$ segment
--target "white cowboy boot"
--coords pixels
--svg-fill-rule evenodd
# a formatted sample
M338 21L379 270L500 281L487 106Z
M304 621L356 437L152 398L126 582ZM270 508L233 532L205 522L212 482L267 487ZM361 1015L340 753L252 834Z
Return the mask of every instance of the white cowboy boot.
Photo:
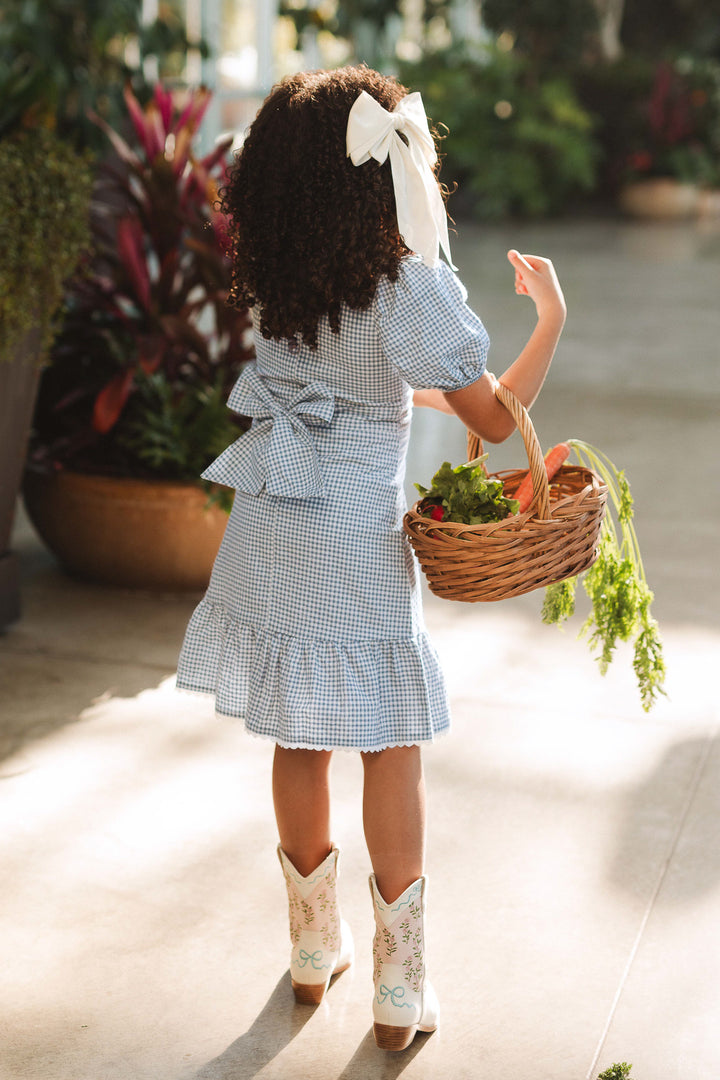
M296 1001L305 1004L317 1004L321 1002L332 976L348 969L354 957L353 939L348 925L340 918L336 895L338 849L334 847L325 860L308 877L302 877L278 845L278 852L288 891L290 930L292 949L290 966L291 978Z
M375 991L373 1001L374 1034L377 1047L387 1050L402 1050L409 1046L417 1031L430 1032L437 1029L439 1010L436 994L426 977L424 955L424 930L426 877L419 878L392 904L385 903L378 890L375 875L370 875L370 885L374 908L376 929L373 945L374 970L373 975Z

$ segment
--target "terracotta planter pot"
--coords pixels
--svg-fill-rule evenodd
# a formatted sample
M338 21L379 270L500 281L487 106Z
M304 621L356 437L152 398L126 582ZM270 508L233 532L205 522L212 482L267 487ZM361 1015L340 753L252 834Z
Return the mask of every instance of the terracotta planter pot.
M198 485L87 475L65 471L52 475L28 469L23 492L28 514L40 537L71 575L105 584L161 590L200 590L207 586L213 563L227 523L227 514L215 505L206 508L208 494Z
M669 178L652 178L627 184L620 192L619 201L621 209L631 216L655 220L674 220L692 217L698 210L699 190L697 185L682 182Z

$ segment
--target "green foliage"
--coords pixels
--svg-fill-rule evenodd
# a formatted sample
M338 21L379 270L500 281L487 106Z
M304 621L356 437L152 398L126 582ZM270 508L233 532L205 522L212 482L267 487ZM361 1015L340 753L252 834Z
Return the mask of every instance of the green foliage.
M502 481L488 478L482 463L483 459L453 468L449 462L444 462L434 477L430 488L414 484L424 501L422 512L427 516L431 516L433 506L441 506L444 511L444 519L472 525L498 521L517 511L518 501L504 497Z
M592 0L483 0L482 9L483 22L487 28L498 33L511 32L516 48L530 59L533 64L546 70L549 66L572 63L582 53L590 37L598 28L597 8Z
M443 179L449 186L454 182L480 218L499 218L513 213L536 217L560 212L572 197L594 188L599 151L593 134L593 121L579 102L568 78L558 74L535 83L528 61L519 54L488 47L476 55L454 47L425 57L419 64L404 64L399 75L405 84L422 92L425 108L436 124L446 126L450 133L444 146Z
M44 360L54 332L54 318L62 297L63 283L73 272L82 253L89 245L88 215L92 183L90 162L87 156L79 155L48 130L21 132L0 140L0 328L0 359L8 353L31 327L40 327L40 359Z
M663 690L666 671L658 625L649 612L653 597L646 580L633 520L633 502L628 480L603 453L574 438L569 441L581 465L598 473L608 486L610 506L617 518L617 527L609 507L601 527L596 560L583 576L584 588L591 602L591 611L580 631L580 636L588 636L602 674L606 673L619 641L634 639L633 664L644 710L649 710ZM543 622L560 624L573 614L576 578L547 587L542 612Z
M569 578L546 587L541 615L542 621L548 624L556 624L560 625L575 613L575 598L577 578Z
M383 30L388 19L400 13L400 0L344 0L338 9L337 15L340 33L345 33L352 30L353 23L358 20L366 20L374 25L379 31Z
M170 5L161 5L161 15L153 25L142 25L140 0L82 0L4 0L0 17L0 136L29 120L49 118L61 136L78 147L103 148L96 128L86 116L90 106L114 124L122 114L122 87L131 78L140 90L146 85L141 65L149 56L159 59L161 72L174 69L190 47L183 24L174 15ZM202 42L198 47L207 52Z
M209 460L219 456L240 433L226 402L226 395L220 377L213 386L197 385L179 393L161 371L151 375L141 375L137 380L136 391L129 403L123 424L119 427L116 438L118 449L125 454L125 469L132 474L182 480L199 477ZM226 509L230 509L231 497L228 490L212 488L214 502L227 500Z
M674 57L691 54L720 60L720 9L716 3L705 0L663 0L662 4L654 0L634 0L626 4L623 16L622 35L624 46L628 52L648 57L654 61L661 56Z
M598 1076L597 1080L628 1080L632 1066L626 1063L616 1063Z
M617 544L608 531L604 531L599 539L597 560L587 572L583 580L584 587L591 601L592 611L581 630L581 634L589 634L589 643L599 651L597 657L602 675L606 673L618 641L628 641L637 626L641 602L649 603L649 590L637 577L633 561L628 557L621 557Z

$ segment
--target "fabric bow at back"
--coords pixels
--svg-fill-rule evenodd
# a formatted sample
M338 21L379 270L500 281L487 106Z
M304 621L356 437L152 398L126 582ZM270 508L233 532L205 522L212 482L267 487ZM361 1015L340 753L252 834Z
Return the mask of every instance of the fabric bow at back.
M424 262L431 267L437 265L441 246L451 267L455 270L450 253L446 210L433 169L437 156L420 94L415 92L405 96L391 113L366 92L362 91L350 110L346 137L347 153L356 167L373 158L381 165L389 156L391 166L400 235L409 249L421 255ZM399 135L401 131L408 143Z
M315 382L303 388L290 401L284 402L274 394L254 368L248 367L239 378L228 400L229 407L240 414L252 417L254 422L251 428L223 452L202 474L203 478L256 495L265 487L270 494L293 498L317 497L323 494L324 484L314 440L308 425L326 425L331 422L335 409L334 395L323 383Z

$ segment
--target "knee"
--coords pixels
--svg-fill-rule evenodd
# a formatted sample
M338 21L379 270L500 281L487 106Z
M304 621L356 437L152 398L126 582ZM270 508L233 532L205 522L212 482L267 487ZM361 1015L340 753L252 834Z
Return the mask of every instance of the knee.
M302 748L285 748L276 743L275 752L275 762L281 766L288 766L304 773L321 775L326 773L329 768L332 756L332 751L317 750Z
M363 765L366 771L389 769L403 769L420 766L421 760L421 747L415 743L414 745L389 747L376 751L362 752Z

